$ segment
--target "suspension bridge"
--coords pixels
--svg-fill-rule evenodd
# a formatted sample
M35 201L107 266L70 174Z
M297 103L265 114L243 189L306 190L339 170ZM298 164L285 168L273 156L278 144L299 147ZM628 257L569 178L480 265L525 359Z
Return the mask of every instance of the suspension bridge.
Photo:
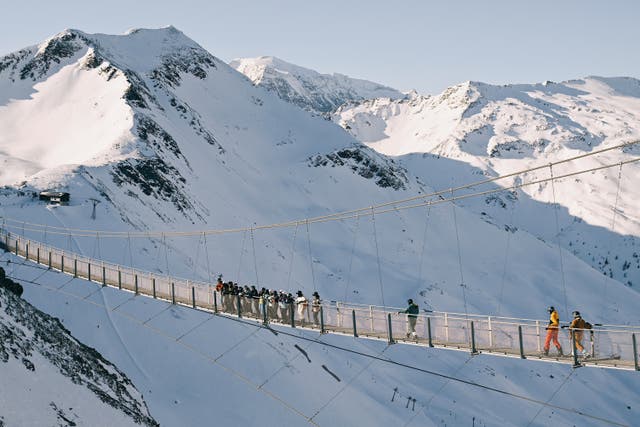
M438 312L424 312L417 315L416 327L417 337L408 335L408 315L400 313L401 309L387 306L383 306L363 305L337 301L324 302L314 310L310 305L300 312L291 307L282 309L269 307L268 303L238 295L225 295L216 290L213 283L178 278L128 267L59 248L26 237L25 231L82 237L109 238L158 238L243 233L243 238L257 230L291 227L307 226L307 233L310 224L372 216L377 253L375 216L402 210L433 206L506 191L515 191L526 186L551 182L556 206L554 181L619 166L616 197L613 209L612 229L615 225L623 166L640 161L640 157L561 174L554 174L554 167L614 150L623 150L639 142L635 141L590 152L559 161L440 191L358 209L311 218L266 225L219 230L181 231L149 231L129 232L77 229L29 223L4 217L0 235L0 245L17 256L50 269L105 286L114 287L124 291L226 316L240 317L258 322L267 327L272 324L316 330L321 333L345 334L368 339L384 340L389 343L434 347L517 358L570 364L575 367L584 366L640 370L636 337L640 332L640 326L616 325L599 325L584 332L587 357L578 357L572 333L561 334L562 348L572 356L544 355L543 350L547 321L541 320L470 314L465 306L464 313ZM508 178L519 177L544 169L549 169L549 177L527 181L516 181L511 185L463 194L456 193ZM566 285L562 271L562 287L566 312ZM456 227L456 237L460 257L460 245ZM10 230L17 230L21 225L22 235ZM562 270L562 250L558 251ZM380 261L378 253L378 273L380 277ZM382 278L379 289L383 295ZM461 268L461 283L465 284ZM457 222L454 208L453 219Z
M640 334L640 326L616 325L599 325L585 332L588 357L584 358L574 351L572 356L543 355L542 346L546 333L546 322L538 319L525 319L461 313L439 312L424 312L417 315L416 327L417 337L408 334L408 315L401 313L399 308L364 305L335 301L323 302L315 308L308 304L301 312L292 305L283 310L269 307L267 302L239 295L225 295L217 291L213 283L206 283L159 275L86 257L2 231L2 246L4 250L24 259L56 271L105 286L223 316L240 317L258 322L267 327L271 324L316 330L320 333L332 333L386 341L390 344L401 344L433 347L506 357L516 357L526 360L538 360L570 364L576 367L587 365L640 371L636 336ZM570 350L574 344L568 333L562 346Z

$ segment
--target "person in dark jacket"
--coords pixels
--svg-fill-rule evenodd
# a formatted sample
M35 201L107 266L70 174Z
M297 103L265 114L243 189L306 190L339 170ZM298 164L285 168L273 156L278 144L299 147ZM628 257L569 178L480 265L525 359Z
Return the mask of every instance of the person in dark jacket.
M417 317L419 313L419 309L418 305L414 303L412 299L408 299L407 304L408 302L408 307L403 311L401 311L398 313L407 314L408 323L408 327L406 335L408 337L412 336L415 339L417 339L417 334L415 330L416 325L417 321Z

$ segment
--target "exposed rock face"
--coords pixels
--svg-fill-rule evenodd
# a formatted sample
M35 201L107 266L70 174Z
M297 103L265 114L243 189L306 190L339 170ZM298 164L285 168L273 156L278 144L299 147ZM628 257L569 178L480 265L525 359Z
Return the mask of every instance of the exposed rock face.
M50 374L38 379L52 389L50 408L32 408L34 412L53 411L62 425L75 425L80 421L88 425L99 423L108 423L108 420L73 420L57 400L55 395L58 383L64 376L76 384L86 387L87 396L93 395L105 404L110 406L123 413L137 424L148 426L158 426L157 422L152 418L142 397L130 380L113 365L93 349L84 345L73 338L68 330L56 319L38 310L16 295L0 287L0 371L4 370L7 363L12 359L21 363L24 368L23 375L39 376L39 368L43 358L57 368L60 376L52 381ZM7 383L2 387L11 387ZM24 419L31 419L26 414Z

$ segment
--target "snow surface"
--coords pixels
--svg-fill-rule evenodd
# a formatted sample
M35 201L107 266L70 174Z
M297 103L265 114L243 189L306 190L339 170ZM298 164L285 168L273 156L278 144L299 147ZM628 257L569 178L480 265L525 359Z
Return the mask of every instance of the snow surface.
M601 420L578 415L575 411L630 426L640 414L640 378L635 372L596 368L574 369L567 365L479 355L472 357L464 352L403 345L388 346L383 342L332 335L322 336L309 331L276 328L275 333L248 323L240 322L107 288L28 265L21 266L9 255L3 256L14 260L9 266L11 276L24 278L25 298L40 308L57 316L81 340L93 346L124 370L144 394L151 413L163 425L205 425L214 422L223 425L308 425L310 417L316 425L469 425L475 417L475 425L536 426L604 425ZM514 397L437 376L434 372L519 395ZM546 407L524 399L546 402L568 410ZM406 407L408 397L416 399L415 410ZM323 366L340 379L335 379Z
M0 190L0 214L9 230L74 252L163 274L213 281L219 273L229 280L277 289L319 291L323 299L400 306L411 296L425 309L542 318L548 305L560 307L563 320L576 308L591 322L638 324L640 295L626 280L638 283L637 208L634 196L635 166L625 166L616 223L610 221L618 182L615 169L581 177L555 184L559 209L553 210L551 185L480 199L324 223L237 233L121 239L100 237L101 230L195 231L256 226L328 214L424 194L624 141L635 136L634 81L589 79L568 83L497 88L475 83L464 83L434 98L411 95L401 102L379 99L341 108L335 118L357 138L333 123L282 100L206 52L173 28L135 31L125 36L90 35L70 29L47 42L71 38L74 54L38 62L34 76L20 79L19 72L35 57L37 49L18 51L0 74L0 122L16 106L36 112L41 86L75 71L80 75L56 101L72 116L72 97L85 83L108 100L121 119L109 131L114 139L95 142L74 152L80 160L30 168L33 162L4 154L14 170L5 177L12 185ZM95 347L129 375L148 400L151 414L164 425L195 425L219 418L222 423L293 425L307 421L268 393L291 398L308 418L320 409L319 424L399 425L410 421L405 402L412 395L429 408L419 413L413 425L468 424L474 415L487 425L526 425L540 408L530 402L517 402L424 375L334 351L322 344L309 344L310 355L345 380L338 383L314 362L312 371L288 337L262 330L105 289L42 272L19 267L14 274L63 289L56 291L26 283L26 298L47 312L61 317L78 338ZM638 411L635 373L585 369L574 371L562 366L480 356L472 359L463 353L393 346L383 354L421 367L427 359L431 367L548 401L570 373L574 372L555 398L570 408L579 405L571 395L585 389L594 391L579 406L627 424ZM543 410L533 425L591 423L572 414ZM37 200L37 190L61 189L72 193L70 206L49 206ZM46 152L47 144L21 128L11 147ZM321 337L351 348L380 353L385 345L340 337ZM610 138L583 130L601 114L586 111L586 107L603 112ZM554 137L554 128L559 136L538 147L528 139L512 144L508 132L522 138ZM65 121L48 129L52 138L72 132ZM96 117L86 112L80 130L102 125ZM394 386L405 387L404 401L390 402ZM610 154L604 157L616 163L633 155ZM53 227L89 230L83 237ZM366 141L383 155L357 141L367 131ZM558 213L561 234L558 240L554 214ZM593 165L607 162L599 158L580 164ZM60 292L78 292L83 301ZM238 380L229 367L241 373L245 380ZM175 339L207 320L181 340ZM549 128L528 129L533 122ZM487 125L486 133L469 131Z

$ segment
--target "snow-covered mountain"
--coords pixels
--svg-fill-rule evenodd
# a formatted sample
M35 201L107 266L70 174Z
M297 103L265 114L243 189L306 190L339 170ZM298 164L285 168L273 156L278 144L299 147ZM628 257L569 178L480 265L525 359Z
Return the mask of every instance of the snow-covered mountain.
M77 341L58 319L45 314L0 285L0 369L2 380L0 391L0 425L14 426L41 425L94 425L134 425L157 426L158 424L150 415L142 395L122 372L93 349ZM5 271L0 267L0 281L4 281Z
M399 99L405 97L402 93L394 89L369 81L351 78L341 74L321 74L313 70L294 65L275 57L266 56L255 58L242 58L231 61L230 66L247 76L256 85L265 88L277 94L280 98L313 112L321 114L331 113L344 103L379 98Z
M402 164L437 188L445 188L480 179L472 176L478 172L488 177L498 176L628 142L640 141L640 81L632 78L612 78L591 77L560 83L497 86L470 81L450 88L437 96L414 96L403 100L374 99L342 106L332 118L358 139L382 153L403 158ZM523 188L528 197L539 202L557 202L562 208L559 221L560 245L609 276L631 286L640 284L639 236L640 230L638 191L635 183L640 173L638 163L624 165L618 190L620 167L560 181L555 184ZM515 204L513 199L491 197L463 203L468 207L492 221L508 227L519 227L548 241L558 241L558 229L548 224L554 219L526 201ZM630 160L640 152L639 145L627 149L611 151L591 160L528 174L532 180L573 171ZM470 166L454 178L431 173L434 156L446 157ZM500 184L506 186L521 180L519 175Z
M560 307L564 318L577 307L593 322L640 323L640 295L621 281L616 272L608 279L582 253L559 252L550 224L555 211L535 194L550 189L521 190L496 196L491 203L513 207L517 199L516 224L503 218L508 209L485 207L486 199L375 214L363 211L347 219L309 224L305 219L420 195L503 171L484 168L496 156L437 156L426 150L393 158L366 146L336 124L284 100L211 55L173 27L156 30L136 30L120 37L67 30L48 40L0 59L0 161L6 166L0 170L0 212L6 229L74 252L159 273L207 281L222 273L226 279L277 289L319 291L323 298L400 307L411 296L424 308L541 318L549 304ZM254 369L265 382L276 371L305 372L289 365L297 349L281 352L281 342L259 336L242 341L241 354L233 350L238 342L231 321L217 321L197 345L213 345L215 357L199 357L172 371L187 350L178 347L178 337L206 319L106 289L95 289L90 297L84 282L74 280L68 288L79 289L80 300L56 297L34 284L24 296L40 308L70 321L86 343L99 348L137 383L160 394L149 407L160 422L211 419L209 408L202 408L203 397L214 382L200 375L199 368L219 378L219 370L210 371L211 362L230 352L239 357L229 363L245 376ZM355 381L368 365L343 358L319 344L316 355L347 366L358 407L375 406L372 417L398 424L398 408L380 406L390 396L370 398L372 385L398 373L383 367L367 381ZM620 234L635 221L632 203L623 201L616 227L602 226L608 207L590 204L596 223L584 222L584 230L618 251ZM234 391L216 401L226 414L242 411L248 420L261 420L254 413L235 407L237 396L254 395L260 384L251 384L251 394L238 390L238 381L225 378L224 384ZM314 374L301 383L296 375L288 376L283 386L268 390L276 395L301 396L321 377ZM163 328L180 328L168 344L155 336L149 339L145 321L160 313ZM37 199L38 191L47 189L69 191L72 200L68 206L51 206ZM352 406L334 407L322 424L353 424ZM331 403L343 384L333 384L304 410L310 414ZM450 95L452 122L461 122L452 111L472 109L464 88ZM125 332L111 316L120 305L141 324ZM33 272L17 265L15 273L34 282L60 280L55 272ZM616 186L596 175L580 178L609 199ZM579 217L566 210L569 186L557 185L561 224ZM454 373L466 360L437 353L433 357L445 371ZM199 383L196 392L169 392L181 374ZM416 96L403 101L378 99L371 104L397 106L398 112L422 99ZM442 403L435 419L426 411L417 423L448 419L448 403ZM347 114L369 101L339 109L337 122L354 129ZM512 376L499 386L523 388L523 376ZM516 365L486 363L476 369L512 370ZM423 356L392 350L393 356L417 362ZM531 394L546 397L550 385L537 383ZM102 304L97 310L77 311L88 300ZM609 396L603 412L614 412L616 399ZM566 152L587 152L594 148L583 143ZM150 375L135 357L145 358L154 368ZM102 325L100 333L88 326L85 316ZM127 236L138 231L155 231L153 237ZM633 176L626 175L621 194L630 189ZM167 397L174 393L176 405L187 403L174 411ZM290 226L259 227L299 219ZM570 424L569 418L549 416L561 424ZM106 230L124 232L119 237L103 235ZM277 362L262 365L265 353ZM377 115L369 109L362 113L373 120ZM169 234L175 232L194 232L184 237ZM157 362L161 350L171 355ZM471 405L476 393L463 398ZM436 387L423 400L429 403ZM259 411L272 407L263 401ZM170 378L156 379L169 370ZM459 399L453 391L448 400Z

